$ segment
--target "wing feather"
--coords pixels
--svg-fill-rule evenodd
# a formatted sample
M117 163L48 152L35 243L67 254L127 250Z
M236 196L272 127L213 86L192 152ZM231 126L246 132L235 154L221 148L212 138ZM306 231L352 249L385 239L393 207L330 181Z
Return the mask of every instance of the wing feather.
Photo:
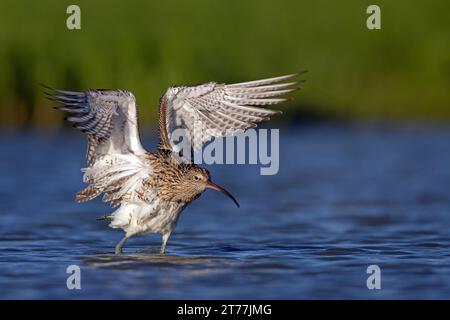
M258 123L282 112L265 108L260 106L275 105L288 101L288 99L280 97L301 88L297 86L304 80L283 82L302 74L298 73L265 79L232 84L218 84L213 82L189 87L182 86L169 88L160 100L160 119L159 123L160 139L159 148L174 151L179 151L170 138L176 129L184 129L186 138L190 141L195 152L206 142L215 137L221 137L233 134L237 131L241 131L253 127Z
M276 83L292 78L301 74L305 72L300 72L302 73L295 73L282 76L264 79L245 82L228 85L230 87L254 87Z
M84 182L89 183L88 187L78 193L76 198L78 202L85 202L93 199L104 192L103 202L112 201L114 206L128 196L129 197L140 191L142 181L150 177L152 169L144 157L131 154L122 156L118 154L112 154L104 156L88 168L84 169L85 173L83 178Z
M47 93L49 100L59 103L55 108L68 113L66 120L72 123L74 127L89 135L88 136L88 144L87 161L89 166L98 158L109 153L117 153L122 154L133 153L139 155L146 153L140 141L138 127L137 108L133 94L125 90L101 90L91 89L85 92L78 92L51 88L44 85L51 92Z
M79 203L91 200L104 193L103 201L111 201L111 206L116 206L126 199L135 197L140 190L142 180L148 178L152 171L150 163L146 160L145 151L141 144L139 136L137 110L134 96L130 92L123 90L89 90L85 92L76 92L45 87L50 90L49 99L62 105L54 107L67 113L66 120L72 123L72 125L88 135L87 159L88 167L84 169L83 181L89 184L86 188L77 193L76 199Z

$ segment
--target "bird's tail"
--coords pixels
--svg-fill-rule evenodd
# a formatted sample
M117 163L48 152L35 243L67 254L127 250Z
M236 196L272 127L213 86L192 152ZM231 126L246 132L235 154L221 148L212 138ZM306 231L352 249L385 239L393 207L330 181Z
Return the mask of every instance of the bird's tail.
M113 216L109 214L110 215L106 214L102 216L101 216L95 219L98 221L102 221L106 220L111 221L113 220Z

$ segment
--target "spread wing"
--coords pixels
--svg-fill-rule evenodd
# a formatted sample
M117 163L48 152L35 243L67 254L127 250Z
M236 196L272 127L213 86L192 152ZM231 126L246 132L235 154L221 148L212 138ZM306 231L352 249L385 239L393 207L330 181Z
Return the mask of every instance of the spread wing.
M85 189L77 193L77 202L84 202L96 198L99 194L104 194L103 201L108 202L115 206L125 199L134 200L142 188L142 181L151 174L152 169L145 157L145 150L142 146L139 138L137 108L133 94L124 90L89 90L85 92L75 92L45 87L50 90L49 99L62 104L55 108L69 113L66 119L74 124L72 125L88 135L88 146L87 157L88 167L84 169L84 182L90 183Z
M50 100L60 103L61 105L54 108L64 111L68 113L66 120L74 124L72 125L88 135L88 141L87 160L88 166L94 163L97 158L106 154L125 154L132 153L136 155L141 155L145 153L140 141L138 126L137 108L133 94L124 90L96 90L92 89L85 92L76 92L50 88L44 86L52 92L48 93Z
M199 150L203 144L215 137L229 136L255 126L261 121L270 119L273 115L281 113L280 111L258 107L268 105L273 105L285 102L287 99L278 97L300 88L297 83L304 81L284 82L301 74L297 73L273 78L233 84L220 84L213 82L195 86L185 87L170 87L160 100L159 120L160 142L158 148L175 152L180 152L179 139L188 140L194 151Z

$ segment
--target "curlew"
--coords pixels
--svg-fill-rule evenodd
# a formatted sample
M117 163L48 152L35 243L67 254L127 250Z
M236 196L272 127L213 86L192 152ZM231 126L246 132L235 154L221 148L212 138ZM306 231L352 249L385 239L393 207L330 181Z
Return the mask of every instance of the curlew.
M170 86L159 101L159 143L155 152L146 151L140 141L136 100L131 92L124 90L91 89L84 92L75 92L47 87L49 99L58 103L55 108L68 113L66 119L87 135L87 166L84 170L83 181L89 185L75 196L78 202L85 202L93 199L102 194L104 202L109 202L116 211L102 218L109 220L111 228L121 228L125 233L124 237L115 247L115 254L121 253L124 243L132 236L150 233L158 233L162 235L161 254L165 253L167 243L183 209L190 203L197 198L208 188L224 193L239 207L238 201L227 191L212 181L209 171L187 160L171 138L171 134L177 129L182 129L193 150L198 151L204 143L214 138L223 137L253 127L258 123L281 112L261 107L285 102L287 99L280 97L299 88L298 84L303 81L293 81L300 73L271 78L234 84L221 84L213 82L192 86Z

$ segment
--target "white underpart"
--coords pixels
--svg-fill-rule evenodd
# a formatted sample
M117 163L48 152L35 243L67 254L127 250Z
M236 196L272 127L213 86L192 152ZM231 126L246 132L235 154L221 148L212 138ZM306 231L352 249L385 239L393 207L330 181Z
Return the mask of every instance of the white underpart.
M143 201L129 202L122 203L120 207L112 215L113 219L109 226L112 228L120 228L124 230L127 237L149 233L158 233L163 234L170 233L174 228L178 220L180 213L183 208L182 204L163 202L156 199L151 204Z

